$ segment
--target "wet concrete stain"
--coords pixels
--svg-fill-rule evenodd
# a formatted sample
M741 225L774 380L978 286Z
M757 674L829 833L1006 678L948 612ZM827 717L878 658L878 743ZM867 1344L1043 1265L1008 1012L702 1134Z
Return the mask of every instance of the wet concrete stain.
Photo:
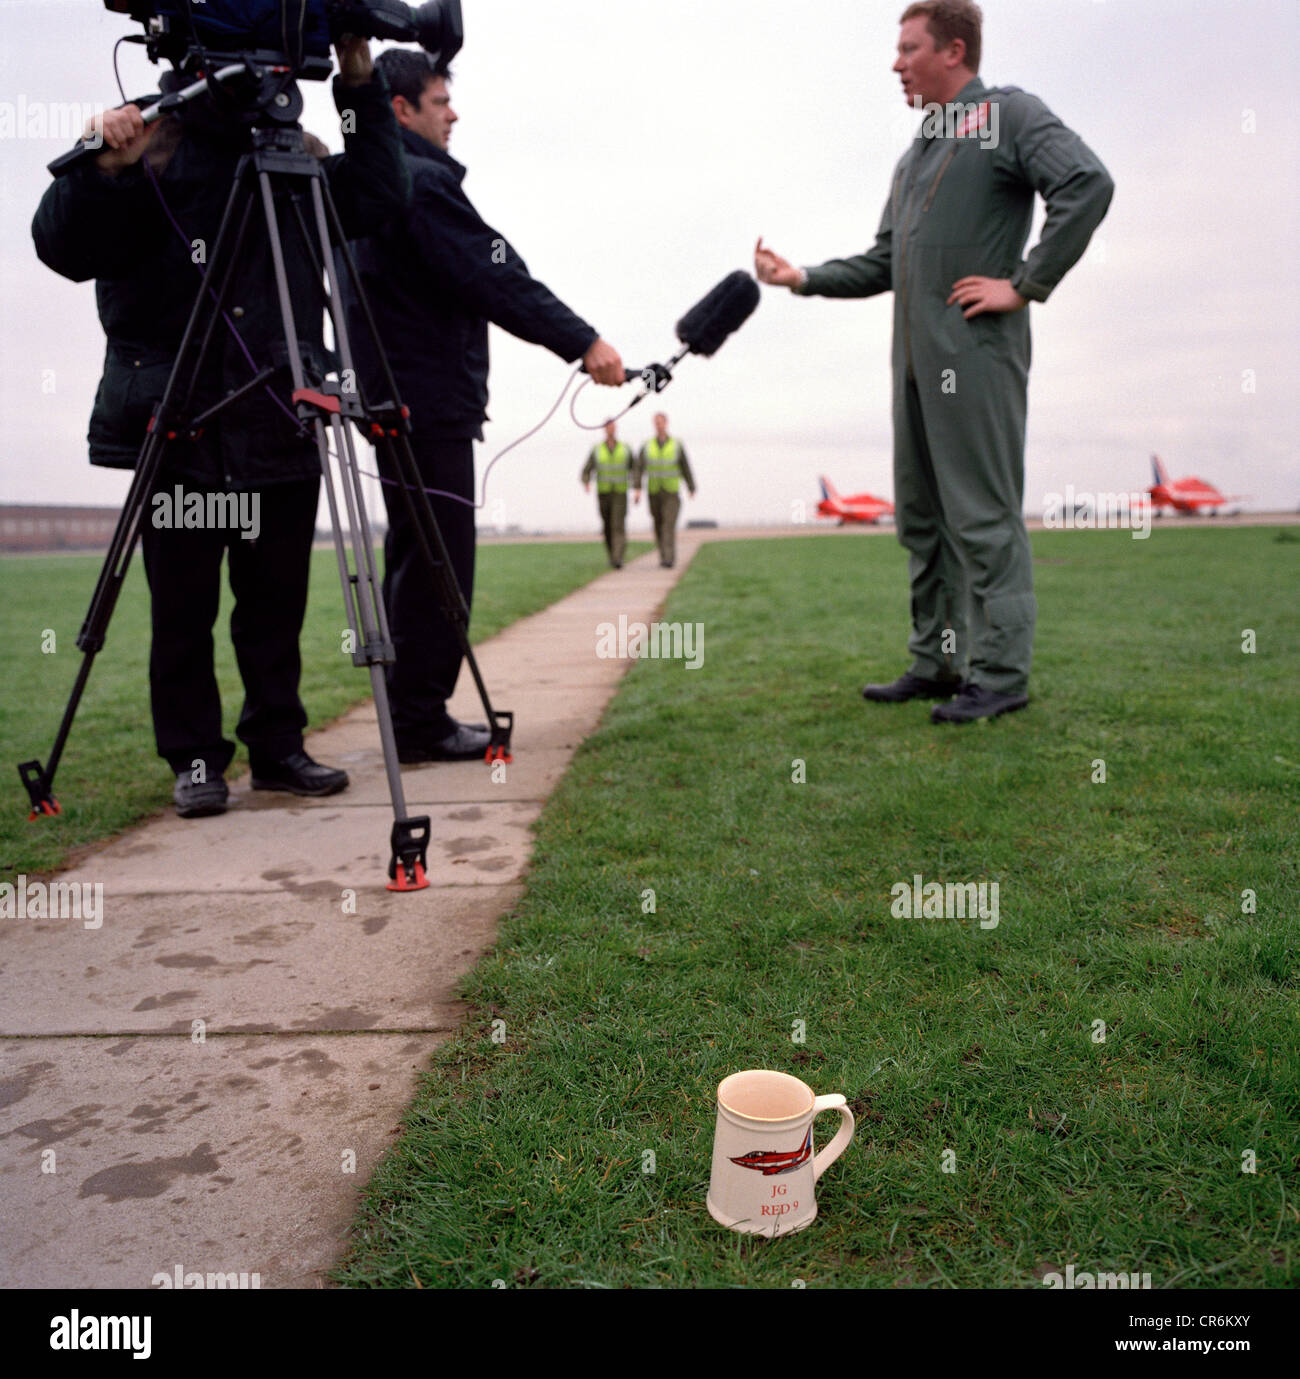
M157 1159L135 1164L123 1163L102 1170L83 1181L78 1194L80 1199L97 1194L103 1195L110 1204L132 1199L157 1197L172 1188L181 1177L216 1173L221 1167L208 1142L203 1142L188 1155Z
M53 1069L55 1065L49 1062L40 1062L26 1065L13 1077L0 1081L0 1108L6 1107L24 1099L44 1073Z
M146 998L133 1008L133 1013L155 1010L184 1001L196 998L200 994L196 989L164 993L162 996Z
M311 923L293 922L283 924L262 926L245 934L234 935L232 942L238 945L282 947L290 943L302 934L310 931L314 927Z
M184 953L155 959L155 964L170 968L182 968L203 969L220 965L224 971L235 973L246 973L258 965L271 965L271 959L253 959L243 963L221 963L219 959L206 955Z
M448 818L453 821L470 822L475 822L483 819L483 810L479 807L475 806L470 808L449 813Z
M38 1119L16 1128L0 1138L4 1139L14 1134L33 1141L36 1148L42 1148L80 1133L87 1129L101 1128L103 1122L95 1114L104 1109L103 1104L92 1104L73 1108L57 1119Z
M301 1051L285 1061L283 1071L293 1073L304 1073L319 1078L327 1077L333 1072L343 1072L343 1066L333 1060L321 1050L311 1049Z
M376 916L368 918L364 921L363 928L366 935L370 936L381 932L386 926L388 922L385 917Z
M286 870L273 869L260 874L263 880L279 883L283 889L295 895L310 899L315 898L333 898L339 894L339 887L333 883L324 881L299 882L295 881L296 873ZM321 818L322 823L329 822L329 819Z
M494 838L465 837L449 840L442 845L449 855L464 854L487 851L499 845Z

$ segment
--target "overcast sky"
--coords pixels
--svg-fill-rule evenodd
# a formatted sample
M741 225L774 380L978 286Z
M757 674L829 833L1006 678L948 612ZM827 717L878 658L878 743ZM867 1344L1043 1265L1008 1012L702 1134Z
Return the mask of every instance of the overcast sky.
M1159 451L1175 476L1197 475L1263 509L1300 507L1297 248L1300 154L1292 66L1300 37L1296 0L987 0L982 79L1035 92L1101 156L1118 185L1114 204L1091 249L1046 305L1034 306L1026 500L1031 515L1051 490L1127 491L1150 483L1149 454ZM456 65L454 155L469 167L466 189L484 217L512 240L532 270L638 367L672 352L676 319L726 272L751 265L757 235L798 264L861 251L872 242L893 168L917 125L891 72L902 0L655 0L465 0L467 44ZM892 300L807 301L767 288L759 311L713 360L688 359L663 402L689 451L702 492L686 514L735 522L787 523L825 472L842 491L892 495L889 360ZM8 432L0 462L0 500L120 503L127 479L88 466L84 435L104 352L91 285L63 281L36 260L29 227L60 138L0 138L0 394ZM112 41L140 28L93 0L5 0L0 101L116 103ZM592 436L574 430L566 412L494 470L482 521L573 531L593 526L594 504L576 484ZM493 331L492 421L479 466L549 410L569 370L553 356ZM305 125L338 149L337 117L324 87L310 87ZM138 47L122 56L128 95L153 89L157 77ZM614 393L587 388L579 412L594 423L609 413ZM639 444L652 428L649 402L623 422L623 436Z

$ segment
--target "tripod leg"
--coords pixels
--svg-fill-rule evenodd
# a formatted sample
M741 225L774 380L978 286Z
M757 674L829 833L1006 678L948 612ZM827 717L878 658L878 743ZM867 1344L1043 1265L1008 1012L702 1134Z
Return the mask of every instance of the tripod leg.
M350 431L343 425L340 400L306 389L269 173L260 172L264 214L268 228L280 308L285 330L296 402L302 415L310 415L324 482L346 614L353 639L353 662L369 669L394 816L387 889L406 892L427 888L427 849L432 823L428 816L408 817L383 668L394 660L375 564L373 543ZM311 187L320 242L319 252L332 286L326 301L345 373L352 367L345 326L338 304L323 204L324 182L318 167L313 167ZM338 471L337 488L341 490L351 538L351 565L343 537L339 500L326 432L326 415L335 445Z

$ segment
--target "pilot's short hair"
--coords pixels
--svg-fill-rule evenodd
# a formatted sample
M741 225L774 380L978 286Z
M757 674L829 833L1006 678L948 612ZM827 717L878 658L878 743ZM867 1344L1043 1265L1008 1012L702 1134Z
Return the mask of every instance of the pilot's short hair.
M982 10L971 0L919 0L907 6L900 19L900 24L920 16L927 20L927 30L934 39L936 52L958 39L965 43L966 65L974 74L979 72L982 43Z

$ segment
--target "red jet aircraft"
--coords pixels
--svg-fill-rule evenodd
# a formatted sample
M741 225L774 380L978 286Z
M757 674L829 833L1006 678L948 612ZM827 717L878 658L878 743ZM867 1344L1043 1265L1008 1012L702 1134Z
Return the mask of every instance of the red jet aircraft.
M886 501L868 494L842 497L824 476L819 481L823 499L817 507L818 515L838 518L841 525L852 523L878 523L883 516L894 516L894 506Z
M1239 495L1226 496L1201 479L1191 478L1170 481L1160 457L1152 455L1155 484L1148 489L1157 517L1164 507L1170 507L1178 512L1196 515L1203 509L1208 509L1211 516L1217 515L1219 507L1239 499Z

